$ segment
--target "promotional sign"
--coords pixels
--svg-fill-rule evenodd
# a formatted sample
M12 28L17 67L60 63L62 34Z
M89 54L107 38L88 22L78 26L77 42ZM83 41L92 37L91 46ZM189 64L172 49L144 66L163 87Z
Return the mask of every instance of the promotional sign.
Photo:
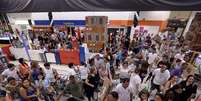
M160 27L158 26L138 26L134 28L134 27L131 28L131 32L130 37L132 40L133 36L135 36L144 37L148 35L154 36L159 33L159 31Z
M20 33L20 37L23 43L24 48L29 60L30 62L31 60L31 59L28 49L29 51L29 45L28 40L26 36L23 31Z

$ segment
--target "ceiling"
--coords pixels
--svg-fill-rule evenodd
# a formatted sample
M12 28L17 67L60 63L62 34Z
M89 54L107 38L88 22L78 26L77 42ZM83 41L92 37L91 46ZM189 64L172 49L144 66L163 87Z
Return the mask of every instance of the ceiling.
M178 11L176 10L183 11L188 11L201 10L201 0L0 0L0 12L2 13L15 12L37 12L62 11L154 11L171 10Z

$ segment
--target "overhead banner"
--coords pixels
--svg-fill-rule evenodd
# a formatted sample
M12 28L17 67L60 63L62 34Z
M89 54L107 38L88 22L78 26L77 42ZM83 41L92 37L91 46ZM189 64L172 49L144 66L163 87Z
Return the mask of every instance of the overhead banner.
M201 10L201 0L0 0L0 12L4 13L13 12L40 12L59 11L133 11L146 10L148 11L159 10Z

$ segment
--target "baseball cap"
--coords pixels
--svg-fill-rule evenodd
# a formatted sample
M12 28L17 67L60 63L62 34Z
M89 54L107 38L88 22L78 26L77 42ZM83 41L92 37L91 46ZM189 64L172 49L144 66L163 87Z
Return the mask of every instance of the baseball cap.
M0 90L0 97L5 97L6 95L6 91L2 90Z

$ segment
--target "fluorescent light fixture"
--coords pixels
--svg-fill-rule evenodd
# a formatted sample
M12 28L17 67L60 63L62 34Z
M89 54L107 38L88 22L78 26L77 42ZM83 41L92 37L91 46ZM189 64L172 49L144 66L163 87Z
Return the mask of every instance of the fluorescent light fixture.
M29 25L28 20L17 20L16 19L15 24L20 25L27 24L28 26L28 23Z

